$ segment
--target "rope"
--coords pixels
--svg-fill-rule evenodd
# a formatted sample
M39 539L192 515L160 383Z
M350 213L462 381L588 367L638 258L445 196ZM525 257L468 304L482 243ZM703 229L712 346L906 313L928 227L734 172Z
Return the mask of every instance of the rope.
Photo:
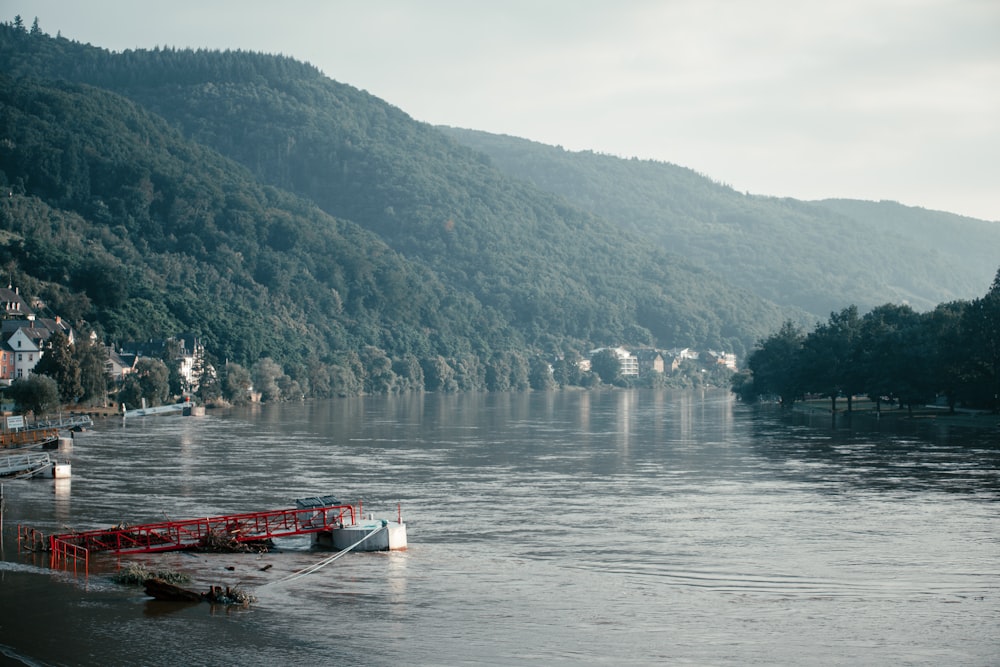
M283 578L264 584L257 588L263 588L282 583L286 583L313 573L321 569L357 547L370 538L382 531L387 530L387 526L383 525L373 530L353 544L331 556L303 569L293 573Z

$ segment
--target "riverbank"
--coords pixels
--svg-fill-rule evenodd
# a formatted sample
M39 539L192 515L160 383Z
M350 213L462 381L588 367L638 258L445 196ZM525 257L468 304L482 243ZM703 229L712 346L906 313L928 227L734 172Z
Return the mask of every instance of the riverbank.
M911 411L897 406L887 406L884 402L879 410L874 402L866 398L857 398L852 401L852 412L847 412L847 403L845 399L838 399L836 414L838 421L849 417L853 420L862 420L866 422L893 423L932 424L981 429L1000 430L1000 414L985 411L967 410L958 410L950 413L946 407L922 406ZM829 398L795 402L793 407L794 411L815 416L824 415L831 416L831 403Z

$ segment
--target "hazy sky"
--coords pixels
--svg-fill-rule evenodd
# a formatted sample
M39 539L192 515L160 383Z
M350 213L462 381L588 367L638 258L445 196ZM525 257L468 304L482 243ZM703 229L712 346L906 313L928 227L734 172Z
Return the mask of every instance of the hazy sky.
M28 26L36 16L43 32L114 50L161 46L243 50L278 53L309 62L333 79L368 91L422 121L513 135L567 148L664 161L688 167L743 192L808 199L835 197L888 200L1000 221L1000 0L353 0L272 1L0 0L0 20L10 21L19 13Z

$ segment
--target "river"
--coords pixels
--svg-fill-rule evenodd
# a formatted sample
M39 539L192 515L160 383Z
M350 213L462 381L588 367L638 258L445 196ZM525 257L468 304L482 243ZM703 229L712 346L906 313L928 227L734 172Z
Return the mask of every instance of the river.
M164 416L103 420L61 453L73 463L71 480L7 480L0 571L0 660L27 665L605 664L756 665L1000 665L1000 433L938 428L896 430L884 425L838 429L739 404L726 392L615 391L364 397L211 412L203 417ZM282 580L329 555L312 550L306 538L283 540L268 554L169 554L91 558L89 574L51 570L46 557L17 550L15 523L53 532L292 507L296 498L327 493L408 525L409 550L389 553L350 553L305 578ZM200 589L210 584L237 585L258 598L248 609L164 603L110 580L116 567L135 561L154 569L186 571Z

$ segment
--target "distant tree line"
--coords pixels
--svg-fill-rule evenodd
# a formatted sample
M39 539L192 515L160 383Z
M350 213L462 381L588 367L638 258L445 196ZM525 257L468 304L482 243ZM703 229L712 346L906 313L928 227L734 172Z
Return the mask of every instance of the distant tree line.
M905 305L881 305L861 317L855 305L831 314L829 320L808 333L788 321L776 332L761 342L748 358L746 370L733 377L732 390L745 402L774 397L786 408L809 394L831 398L831 408L835 410L838 397L845 397L849 411L853 396L866 395L878 405L887 400L909 409L942 398L952 411L956 406L1000 410L1000 270L985 296L970 302L960 301L940 305L931 312L919 313Z

